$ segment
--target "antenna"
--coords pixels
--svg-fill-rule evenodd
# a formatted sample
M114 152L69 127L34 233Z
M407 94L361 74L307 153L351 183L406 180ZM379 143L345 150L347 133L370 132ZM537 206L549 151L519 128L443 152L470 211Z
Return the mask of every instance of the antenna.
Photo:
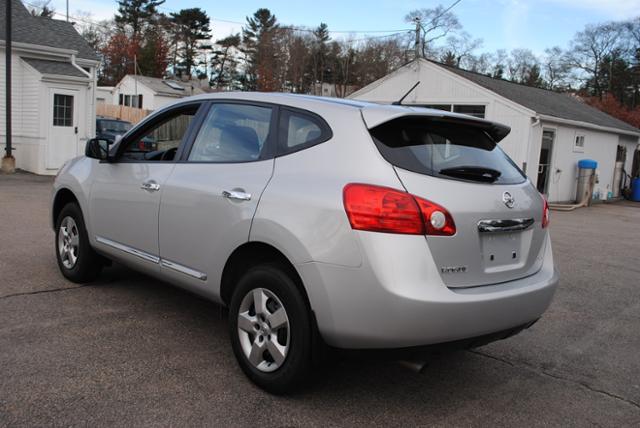
M402 105L402 101L420 84L420 81L418 81L397 101L393 102L392 105Z

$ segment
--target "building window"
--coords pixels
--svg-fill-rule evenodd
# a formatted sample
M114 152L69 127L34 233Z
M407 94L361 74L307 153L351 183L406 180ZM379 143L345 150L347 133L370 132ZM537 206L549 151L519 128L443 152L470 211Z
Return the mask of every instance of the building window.
M127 95L119 94L119 105L122 105L130 107L138 108L142 108L143 104L143 96L142 94L136 95Z
M480 118L484 119L485 115L485 105L453 105L453 112L458 113L469 115Z
M585 135L576 135L574 142L574 152L580 152L580 153L584 152Z
M451 105L449 104L435 104L431 105L425 105L422 107L433 109L447 111L451 112Z
M67 95L58 94L54 94L53 107L53 126L69 127L73 126L73 96Z
M485 117L485 105L462 105L440 104L428 104L426 105L421 105L421 107L452 112L470 115L476 117L481 118Z

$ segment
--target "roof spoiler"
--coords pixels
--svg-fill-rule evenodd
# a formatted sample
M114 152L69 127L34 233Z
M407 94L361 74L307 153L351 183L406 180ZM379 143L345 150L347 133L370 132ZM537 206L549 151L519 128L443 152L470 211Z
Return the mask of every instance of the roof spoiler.
M426 120L431 120L441 122L447 122L477 128L486 132L496 143L502 140L510 133L511 129L509 126L486 120L459 114L444 112L440 113L434 110L429 110L421 108L416 108L381 106L366 107L361 110L363 119L368 129L374 128L384 123L403 117L422 117Z

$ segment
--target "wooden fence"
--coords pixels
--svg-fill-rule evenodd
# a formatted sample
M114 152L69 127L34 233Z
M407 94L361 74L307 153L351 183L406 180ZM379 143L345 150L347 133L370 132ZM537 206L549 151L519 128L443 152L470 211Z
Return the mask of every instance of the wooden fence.
M115 105L103 103L96 103L96 112L97 116L102 116L124 120L134 124L140 121L149 114L151 113L151 110L147 110L120 105Z

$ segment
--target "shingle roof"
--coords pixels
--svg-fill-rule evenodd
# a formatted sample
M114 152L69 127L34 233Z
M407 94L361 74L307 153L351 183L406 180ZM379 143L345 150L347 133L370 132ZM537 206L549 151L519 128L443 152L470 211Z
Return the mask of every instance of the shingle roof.
M70 63L66 62L37 59L22 57L20 58L25 61L39 72L43 74L58 75L70 76L77 77L86 78L88 77Z
M15 42L32 44L67 49L76 50L78 58L93 60L98 60L96 53L88 44L86 40L80 35L71 23L64 21L47 18L32 16L20 0L8 0L12 2L12 40ZM0 0L0 22L5 23L6 15L6 0ZM0 40L5 40L4 30L0 32Z
M145 85L159 95L178 97L183 97L205 93L197 87L193 87L189 82L182 82L174 80L167 80L159 78L136 75L127 75L130 77ZM179 86L183 88L182 90L173 88L166 83Z
M613 117L595 108L590 106L573 96L566 94L544 89L532 87L508 81L503 79L498 79L435 62L433 63L437 65L527 108L539 114L597 125L631 132L640 133L640 129Z

